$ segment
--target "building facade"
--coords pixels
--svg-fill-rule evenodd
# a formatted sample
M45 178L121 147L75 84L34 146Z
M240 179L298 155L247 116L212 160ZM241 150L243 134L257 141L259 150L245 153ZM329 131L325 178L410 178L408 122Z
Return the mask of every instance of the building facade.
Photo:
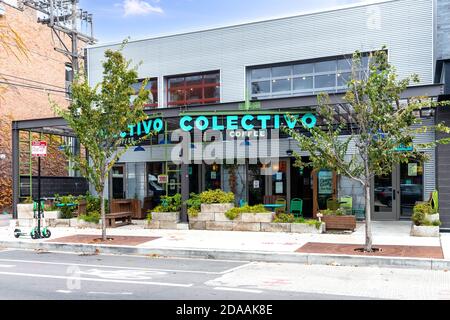
M351 203L355 215L364 216L364 199L362 188L350 180L327 170L301 170L294 165L294 152L307 159L308 154L299 149L295 142L277 129L283 124L294 127L313 126L320 120L315 117L318 93L328 92L332 102L345 118L346 113L344 96L351 69L351 56L356 50L362 53L361 77L367 70L369 52L386 47L390 63L395 65L400 79L418 73L421 83L407 89L401 99L424 95L437 100L442 93L441 81L436 81L437 48L443 35L438 36L438 3L434 0L393 0L370 4L359 4L332 10L181 34L163 36L129 42L123 50L125 56L136 64L142 62L138 70L140 79L148 78L151 91L146 109L150 119L142 124L132 125L124 137L133 137L153 128L159 132L139 146L126 152L111 173L107 194L112 199L140 199L143 210L151 209L159 203L162 195L182 194L185 199L190 192L199 192L210 189L220 189L235 193L237 204L244 202L251 204L272 203L282 197L289 204L292 199L302 198L304 217L315 217L318 210L327 208L327 200L335 198ZM427 163L409 163L395 167L391 175L375 178L373 194L374 220L410 219L414 202L428 199L437 186L436 149L420 150L430 155ZM87 47L87 69L91 86L101 81L105 49L119 49L120 43ZM435 140L434 130L415 136L414 144ZM434 126L435 114L429 110L420 114L425 125ZM179 164L178 159L189 159L189 164ZM22 128L31 128L31 124L24 123ZM349 155L357 150L351 146ZM179 144L180 139L184 141L184 147Z

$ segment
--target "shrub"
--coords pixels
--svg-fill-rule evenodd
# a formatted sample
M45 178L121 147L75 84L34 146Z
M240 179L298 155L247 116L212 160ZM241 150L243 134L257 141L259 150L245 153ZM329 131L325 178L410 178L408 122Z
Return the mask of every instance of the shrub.
M200 211L200 210L197 209L193 207L189 208L188 209L188 213L189 217L198 217L198 215Z
M200 194L200 203L207 204L212 204L229 203L233 203L235 202L235 198L234 193L230 192L225 192L220 189L215 189L217 190L211 190L205 191Z
M148 212L147 216L146 217L148 223L150 223L152 220L152 216L151 212Z
M430 204L428 203L420 203L416 205L415 205L413 209L412 221L416 226L420 226L433 225L427 220L427 216L431 214L432 212L432 208Z
M200 195L195 193L191 193L188 200L185 202L189 210L189 208L191 208L197 210L195 211L200 211L201 205L202 201L201 203Z
M266 208L262 205L257 205L253 206L245 205L246 206L233 208L229 210L225 213L225 215L228 219L233 220L237 218L240 214L245 213L255 213L253 214L260 213L272 213L265 209Z
M276 215L273 222L276 223L293 223L295 220L295 218L293 214L289 214L281 213Z
M25 204L32 204L33 202L33 200L31 196L27 197L20 203Z
M151 211L155 212L179 212L181 209L181 205L182 203L181 198L181 194L176 194L173 196L162 196L161 199L162 204L156 207Z
M316 227L316 229L320 229L322 223L320 221L312 219L305 219L302 217L300 218L295 218L293 223L307 224Z
M78 204L77 200L74 196L70 195L64 196L55 195L55 202L61 205L56 207L61 211L61 218L64 219L69 219L73 218L73 214L77 207L72 204Z
M347 211L343 208L338 208L337 210L333 210L329 209L320 210L320 213L324 215L342 216L347 215L346 212Z
M81 216L80 214L79 219L81 220L85 220L83 221L88 222L98 224L100 220L101 215L100 214L98 211L93 211Z

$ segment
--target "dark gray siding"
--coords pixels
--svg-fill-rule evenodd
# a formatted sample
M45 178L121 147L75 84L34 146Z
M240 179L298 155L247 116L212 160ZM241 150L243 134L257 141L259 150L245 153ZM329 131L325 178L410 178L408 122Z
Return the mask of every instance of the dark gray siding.
M436 169L437 177L437 187L439 192L439 196L440 214L442 223L442 228L450 228L450 145L439 145L437 148L437 171ZM436 119L437 123L444 122L448 125L450 125L450 107L443 107L437 109L436 115ZM440 133L436 133L437 140L438 139L442 138L446 135ZM449 99L448 95L445 99Z

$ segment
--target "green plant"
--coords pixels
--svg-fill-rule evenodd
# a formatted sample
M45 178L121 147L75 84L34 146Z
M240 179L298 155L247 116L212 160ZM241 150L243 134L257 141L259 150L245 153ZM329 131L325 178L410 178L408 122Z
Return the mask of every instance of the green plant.
M31 196L27 197L20 203L25 204L32 204L33 202L33 200Z
M228 203L234 203L235 201L235 197L233 193L231 192L225 192L220 189L215 189L217 190L211 190L205 191L200 194L200 202L204 204L209 204Z
M156 207L151 211L156 212L179 212L181 209L182 201L181 194L176 194L173 196L162 196L161 199L161 205L160 205Z
M92 212L82 215L80 215L78 219L83 220L83 221L97 224L99 223L101 215L100 214L98 211L92 211Z
M320 221L312 219L306 219L302 217L298 218L295 218L293 223L307 224L313 226L314 226L319 230L320 228L322 223Z
M225 215L228 219L233 220L237 218L240 214L245 213L254 213L252 214L261 213L272 213L268 211L267 211L263 205L258 205L252 206L246 205L242 207L236 207L229 210L225 213Z
M293 223L295 220L295 218L293 214L289 214L281 213L276 215L273 222L276 223Z
M201 203L200 195L195 193L191 193L188 200L186 200L186 204L188 209L188 213L189 213L189 209L193 209L190 211L194 214L197 213L197 216L201 208Z
M412 219L413 223L417 226L425 226L429 222L426 217L432 213L432 208L430 204L425 202L426 203L419 203L414 206L413 211Z
M333 210L329 209L320 210L320 213L325 216L325 215L342 216L347 215L346 212L347 211L343 208L338 208L337 210Z
M151 212L148 212L146 218L148 223L150 223L152 220L152 216Z
M193 207L189 208L188 209L188 213L189 217L198 217L198 215L200 212L201 211Z
M78 204L77 200L74 196L70 195L64 196L55 195L55 203L59 204L58 205L57 207L61 212L61 218L64 219L69 219L73 218L73 214L76 209L76 204Z

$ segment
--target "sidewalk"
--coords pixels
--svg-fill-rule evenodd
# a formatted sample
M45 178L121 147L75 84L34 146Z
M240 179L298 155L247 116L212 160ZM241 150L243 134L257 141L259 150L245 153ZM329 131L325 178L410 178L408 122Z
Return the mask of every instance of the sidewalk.
M313 252L303 253L295 252L307 244L315 243L330 244L364 244L364 223L358 223L357 230L350 234L304 234L282 233L214 231L180 230L162 230L144 229L142 225L132 225L115 229L108 229L107 236L140 237L148 237L137 241L127 243L123 245L93 244L85 244L67 239L57 239L64 237L82 235L91 235L100 236L101 229L51 228L52 234L51 239L32 240L28 237L16 239L9 233L7 227L0 228L0 246L4 247L84 252L91 252L97 249L102 253L131 254L145 254L152 255L194 257L237 260L255 260L289 262L301 262L311 264L318 264L384 265L408 267L450 269L450 234L441 234L441 238L425 238L413 237L409 235L411 224L407 222L399 222L373 222L373 229L374 245L380 246L385 245L414 247L408 251L413 252L421 247L441 252L442 258L438 259L426 255L416 258L407 255L395 257L358 256L336 253L317 254Z

